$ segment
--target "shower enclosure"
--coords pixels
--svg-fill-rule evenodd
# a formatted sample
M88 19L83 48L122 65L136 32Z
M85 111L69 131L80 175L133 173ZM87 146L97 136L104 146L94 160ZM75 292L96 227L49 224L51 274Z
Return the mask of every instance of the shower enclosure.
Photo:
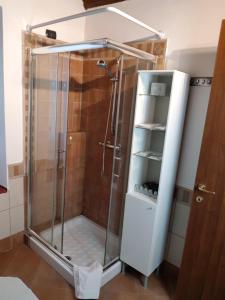
M30 59L30 144L29 167L29 199L28 230L30 237L40 243L52 253L60 258L61 262L69 268L74 264L81 265L87 265L96 260L100 262L106 269L119 260L120 250L120 236L123 217L123 209L124 197L127 186L127 177L130 153L130 134L133 122L133 110L136 92L137 69L153 69L156 57L141 50L106 39L102 39L78 44L68 44L32 49Z

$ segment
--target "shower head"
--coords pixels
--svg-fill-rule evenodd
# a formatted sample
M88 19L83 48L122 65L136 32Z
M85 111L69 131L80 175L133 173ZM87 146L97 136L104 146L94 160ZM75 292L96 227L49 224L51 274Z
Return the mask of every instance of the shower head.
M99 68L104 69L107 71L108 76L110 79L111 80L115 82L119 80L118 79L116 75L115 77L113 73L109 68L109 67L107 63L104 59L99 59L96 64ZM116 62L118 64L120 59L118 58Z
M100 59L99 59L96 64L98 67L106 69L108 66L106 62L104 61L106 60Z

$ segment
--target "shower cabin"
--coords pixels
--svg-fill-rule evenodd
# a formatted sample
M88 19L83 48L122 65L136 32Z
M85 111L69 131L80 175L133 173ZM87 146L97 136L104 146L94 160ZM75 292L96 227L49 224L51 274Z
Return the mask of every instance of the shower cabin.
M66 278L72 283L72 264L84 266L98 260L103 266L106 274L110 267L114 266L114 273L119 272L121 267L119 259L124 200L127 187L127 182L131 142L131 135L137 80L137 70L146 70L153 69L156 62L155 56L138 49L106 39L102 39L78 44L66 44L32 49L30 56L30 127L29 144L30 148L29 161L29 199L28 228L30 245L47 259ZM111 274L108 279L103 279L103 283L110 279Z

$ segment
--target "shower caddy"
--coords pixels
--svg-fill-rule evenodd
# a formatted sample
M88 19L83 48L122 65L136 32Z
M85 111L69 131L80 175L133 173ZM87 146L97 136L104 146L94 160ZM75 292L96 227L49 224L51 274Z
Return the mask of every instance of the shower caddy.
M178 71L139 71L134 123L133 128L132 145L130 161L128 188L126 196L122 237L121 256L122 262L131 266L140 272L145 275L144 286L147 286L148 276L159 267L163 260L165 247L167 236L170 213L172 202L181 142L189 84L189 75ZM149 189L142 187L145 182L154 182L158 183L158 192L157 194Z

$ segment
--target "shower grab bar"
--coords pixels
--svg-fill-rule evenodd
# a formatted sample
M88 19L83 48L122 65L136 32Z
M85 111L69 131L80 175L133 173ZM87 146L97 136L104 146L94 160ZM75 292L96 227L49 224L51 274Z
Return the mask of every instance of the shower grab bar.
M115 146L111 144L100 142L98 142L99 145L107 148L112 149L117 148L115 149L119 151L121 148L121 146Z
M31 31L30 32L34 29L47 26L58 23L74 19L78 19L80 18L94 15L108 12L116 14L143 28L144 28L153 33L160 39L166 38L164 33L149 26L143 22L126 13L125 12L114 7L108 6L110 7L106 7L88 10L80 13L75 14L60 18L54 19L50 21L45 22L34 25L27 25L27 31Z
M110 149L114 149L112 150L117 149L115 150L120 151L121 149L121 145L115 146L111 144L106 143L105 145L103 142L98 142L99 145L103 147L109 148ZM118 164L121 160L121 157L117 156L114 156L114 159L118 161ZM112 175L117 178L120 178L120 175L115 173L112 174ZM119 172L120 174L120 169Z

